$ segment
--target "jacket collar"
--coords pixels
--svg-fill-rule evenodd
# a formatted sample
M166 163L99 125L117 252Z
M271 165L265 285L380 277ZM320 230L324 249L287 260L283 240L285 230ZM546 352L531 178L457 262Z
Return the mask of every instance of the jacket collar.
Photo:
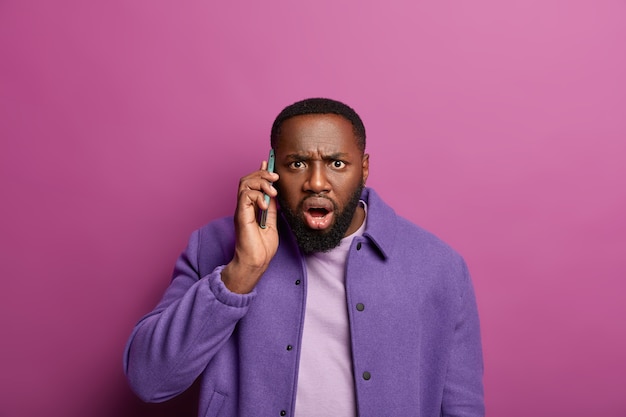
M365 187L361 197L367 204L368 208L367 223L363 236L368 238L375 246L381 254L383 258L387 259L392 250L395 241L396 231L396 214L394 210L382 200L378 194L371 188Z

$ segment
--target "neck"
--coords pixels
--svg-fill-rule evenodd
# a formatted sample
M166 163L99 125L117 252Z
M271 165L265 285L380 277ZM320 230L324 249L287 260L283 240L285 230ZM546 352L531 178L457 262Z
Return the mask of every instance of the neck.
M344 236L348 236L357 231L362 225L365 218L365 211L361 204L359 204L356 209L351 223L349 227Z

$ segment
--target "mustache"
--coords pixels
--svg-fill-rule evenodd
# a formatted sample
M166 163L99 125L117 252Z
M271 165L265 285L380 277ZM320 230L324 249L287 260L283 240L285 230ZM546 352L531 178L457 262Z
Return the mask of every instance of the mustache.
M330 203L334 211L338 211L338 205L335 200L334 200L330 198L326 195L325 194L315 193L317 194L313 194L309 195L301 200L298 205L298 211L302 211L307 202L311 200L317 200L322 199Z

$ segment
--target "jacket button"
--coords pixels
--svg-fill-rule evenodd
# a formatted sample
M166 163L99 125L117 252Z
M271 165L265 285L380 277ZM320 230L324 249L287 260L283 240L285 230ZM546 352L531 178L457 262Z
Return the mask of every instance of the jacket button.
M280 412L280 416L285 416L287 414L285 410L281 410Z
M299 279L295 281L295 285L300 285L301 281Z
M367 381L368 380L370 380L371 376L370 372L365 371L363 374L363 379Z
M291 345L287 345L286 349L287 351L291 351L293 348L293 346Z
M363 311L364 309L364 304L360 303L357 303L356 305L356 309L359 311Z
M356 249L359 250L360 250L362 246L361 242L360 242L358 243L357 244Z

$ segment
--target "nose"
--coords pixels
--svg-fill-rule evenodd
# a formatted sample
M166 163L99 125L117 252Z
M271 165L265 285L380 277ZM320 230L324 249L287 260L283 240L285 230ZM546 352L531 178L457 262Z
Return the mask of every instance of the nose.
M318 194L322 193L329 192L331 187L327 177L324 164L320 161L316 161L309 166L309 170L307 178L304 184L305 191L312 193Z

